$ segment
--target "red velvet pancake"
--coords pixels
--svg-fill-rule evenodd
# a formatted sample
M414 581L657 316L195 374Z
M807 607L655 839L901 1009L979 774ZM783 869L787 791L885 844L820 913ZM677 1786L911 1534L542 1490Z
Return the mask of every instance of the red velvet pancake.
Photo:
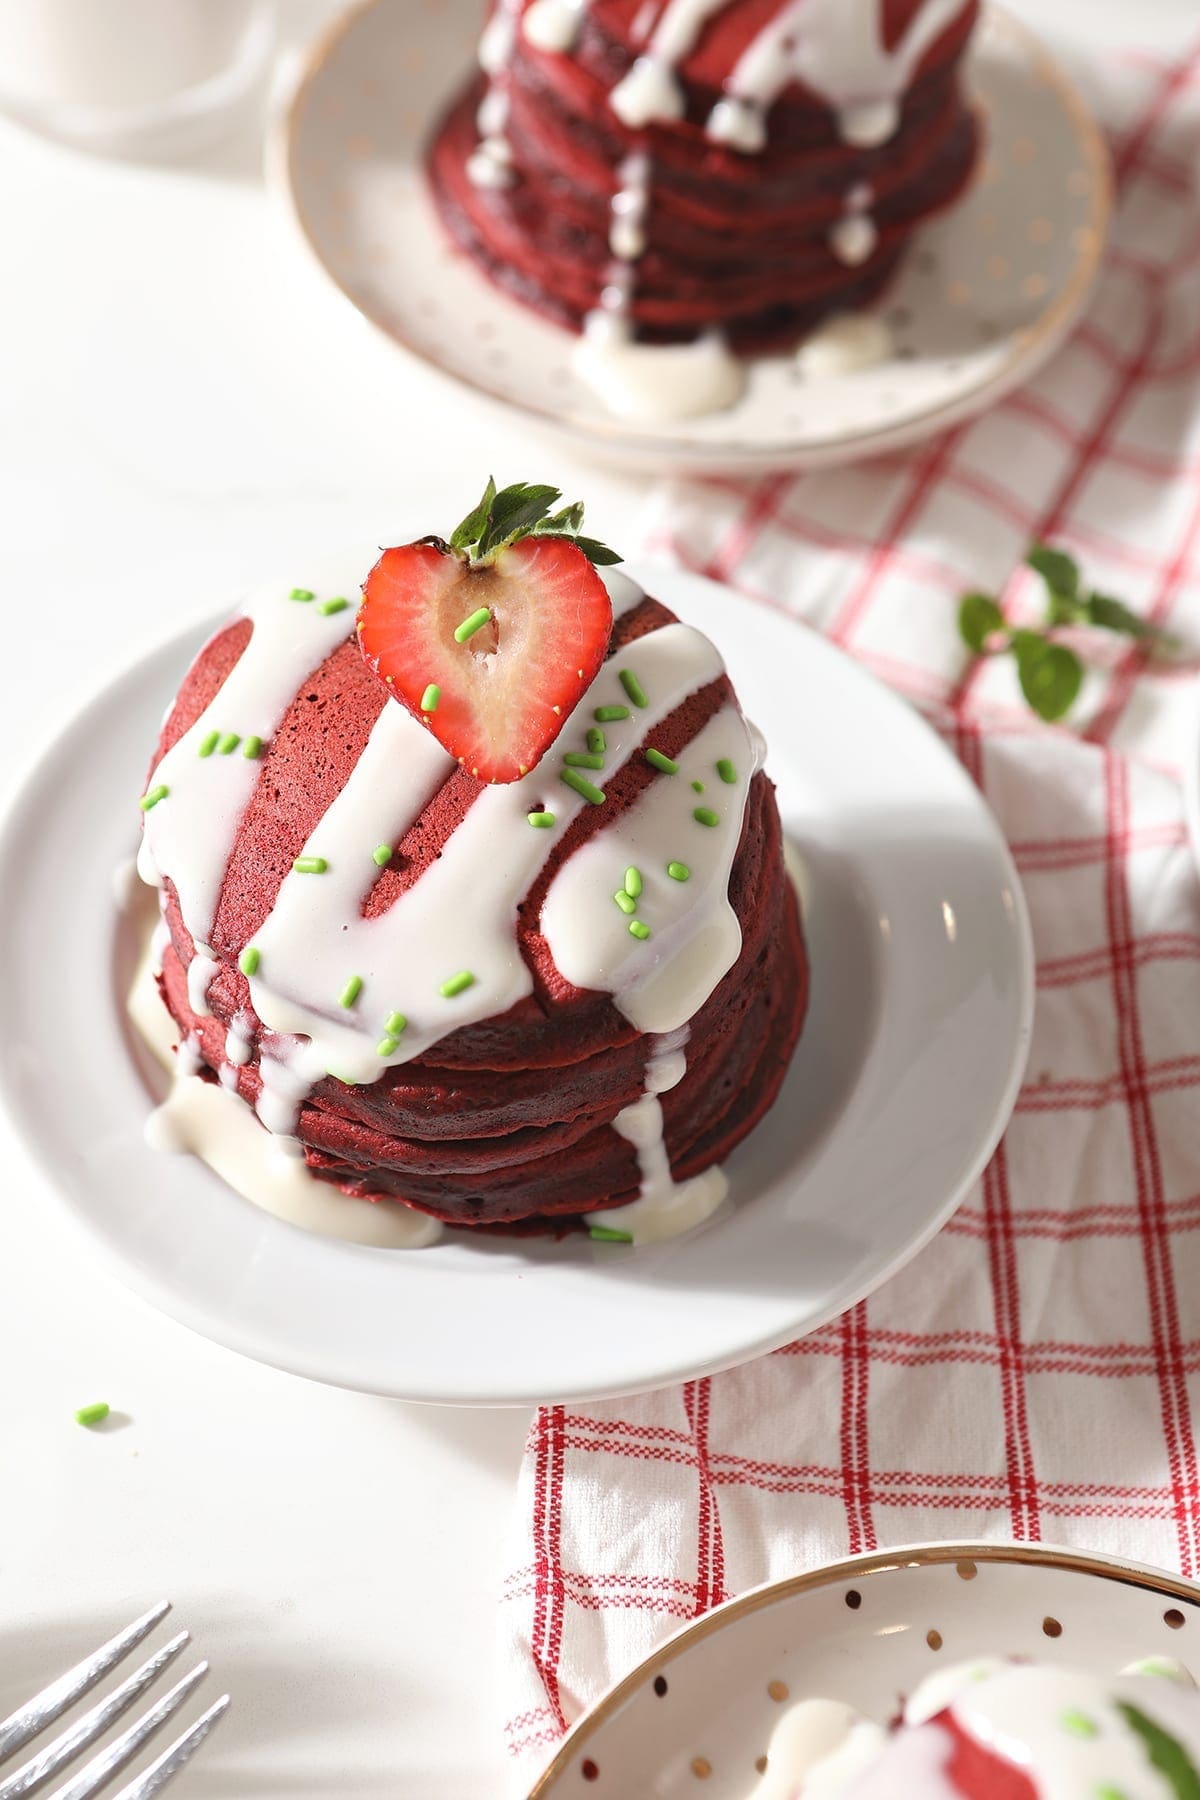
M534 983L532 993L504 1014L453 1031L425 1054L392 1066L375 1082L352 1087L329 1075L318 1082L301 1107L296 1132L311 1170L351 1195L398 1199L456 1225L491 1226L566 1220L637 1198L640 1176L635 1151L611 1124L617 1113L641 1095L653 1040L636 1030L607 994L573 987L556 969L540 925L542 906L555 872L598 828L626 809L656 776L640 754L605 779L605 808L588 807L566 828L518 909L517 944ZM187 971L196 951L169 880L163 886L169 938L162 960L162 998L203 1067L254 1106L261 1091L259 1048L277 1042L256 1017L239 959L264 920L312 829L346 785L382 708L393 704L349 637L304 680L264 752L254 796L241 820L221 888L209 947L217 966L201 1016L189 1000ZM675 1177L686 1178L724 1159L766 1112L778 1092L805 1015L809 977L797 904L784 869L780 823L770 782L760 773L751 781L728 893L744 936L740 955L691 1024L685 1077L662 1097L665 1141ZM460 767L440 787L374 882L363 913L383 913L429 868L484 788ZM245 651L252 627L242 619L219 632L195 662L163 727L154 766L201 716ZM653 742L667 757L677 756L733 693L723 675L687 697L653 732ZM672 620L666 609L648 597L616 621L608 653ZM235 1019L249 1042L248 1060L237 1066L227 1058L227 1034Z
M826 96L792 78L766 110L766 144L754 152L714 140L708 124L740 59L787 7L787 0L727 0L708 16L689 51L672 66L683 116L628 127L614 108L613 92L647 48L667 0L587 0L569 49L545 49L530 41L521 25L534 0L498 0L499 15L514 14L503 65L469 81L440 122L428 148L428 172L435 201L451 235L499 286L554 320L578 331L592 313L616 312L639 341L686 341L717 327L736 348L753 351L794 342L831 312L859 308L882 291L917 225L962 192L978 152L976 119L960 88L959 66L977 16L977 0L965 0L920 54L896 103L894 126L881 141L863 146L847 140L843 120ZM635 157L648 159L637 190L644 250L620 257L613 250L614 203ZM923 0L880 0L878 26L883 44L892 49L919 20ZM501 178L479 184L480 106L496 115L483 138L504 148ZM837 229L849 212L859 215L857 236L841 237Z

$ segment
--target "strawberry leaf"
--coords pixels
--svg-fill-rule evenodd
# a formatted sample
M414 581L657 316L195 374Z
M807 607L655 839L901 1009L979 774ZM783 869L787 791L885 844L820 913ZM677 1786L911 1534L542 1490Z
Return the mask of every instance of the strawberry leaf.
M467 550L480 541L491 522L493 504L497 496L495 481L490 477L479 505L459 524L449 539L450 548L457 551Z
M1005 622L1000 607L991 596L978 592L965 594L960 603L958 621L960 635L967 647L977 654L984 653L987 639L994 634L1004 630Z
M498 491L491 477L477 506L462 520L449 539L449 548L474 569L492 562L501 551L527 536L550 537L574 543L595 565L618 563L622 558L594 539L578 536L584 513L583 502L574 502L556 511L550 510L561 497L560 490L550 485L517 483ZM440 546L443 540L431 537L422 541Z
M620 555L598 541L587 537L574 535L572 541L595 566L605 566L620 563L623 559Z
M554 487L517 484L497 494L492 506L490 524L478 544L478 557L482 558L528 533L547 515L551 505L560 498L560 490Z

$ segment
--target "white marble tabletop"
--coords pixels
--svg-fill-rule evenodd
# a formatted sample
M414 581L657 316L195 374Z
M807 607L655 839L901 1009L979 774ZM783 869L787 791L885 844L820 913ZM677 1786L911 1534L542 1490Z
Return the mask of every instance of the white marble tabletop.
M493 1673L494 1600L525 1416L414 1407L323 1388L241 1360L152 1313L97 1273L48 1207L45 1182L0 1119L4 1203L0 1210L0 1712L153 1599L169 1594L237 1708L176 1791L206 1800L352 1795L371 1800L472 1800L504 1787ZM222 606L242 584L298 566L308 553L410 527L445 528L485 476L549 479L588 498L590 528L615 543L643 497L643 481L590 467L416 366L363 325L309 264L264 189L251 134L198 162L169 168L89 160L0 125L0 593L8 648L0 669L7 751L0 766L0 799L14 791L29 757L90 692L178 622ZM1172 51L1195 23L1195 0L1022 0L1017 8L1071 51L1106 43ZM101 1397L123 1417L100 1434L76 1426L73 1409ZM284 6L293 42L333 9L318 0Z

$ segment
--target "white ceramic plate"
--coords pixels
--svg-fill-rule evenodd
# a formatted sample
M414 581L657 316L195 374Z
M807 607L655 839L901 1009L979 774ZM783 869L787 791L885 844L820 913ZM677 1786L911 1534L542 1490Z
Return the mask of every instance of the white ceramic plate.
M135 800L163 710L201 637L193 631L165 645L98 697L42 759L0 839L0 1015L5 1021L0 1068L14 1116L98 1256L155 1305L200 1332L262 1361L351 1388L440 1403L521 1404L637 1391L731 1365L801 1335L843 1311L904 1263L942 1225L988 1158L1007 1119L1024 1065L1032 1011L1032 956L1023 895L996 824L960 765L908 707L812 633L722 588L679 572L641 571L645 585L721 645L747 711L765 731L786 831L799 854L814 975L810 1017L785 1088L770 1116L727 1163L735 1203L691 1236L631 1251L586 1240L499 1240L454 1233L423 1251L383 1251L311 1236L247 1204L196 1161L151 1152L141 1135L154 1087L130 1043L122 1008L136 945L111 896L113 870L133 849Z
M756 1765L787 1702L814 1695L844 1700L882 1723L894 1714L898 1700L939 1664L988 1655L1007 1655L1061 1662L1110 1674L1137 1657L1168 1654L1196 1666L1200 1649L1200 1589L1167 1573L1110 1559L1027 1545L932 1544L849 1559L749 1592L684 1628L606 1695L581 1719L528 1800L594 1800L635 1795L744 1800L758 1780Z
M483 0L451 0L418 13L406 0L367 0L315 44L273 137L268 164L316 260L356 308L396 342L473 389L570 433L610 459L651 468L737 470L836 463L898 447L976 413L1029 376L1056 348L1083 307L1098 265L1109 212L1108 162L1098 130L1061 70L1030 35L999 9L990 9L976 39L971 78L986 120L987 157L969 194L925 230L879 308L892 334L894 354L874 367L845 375L803 379L792 356L758 359L741 402L728 411L664 428L615 420L571 368L573 337L497 291L446 238L426 194L420 157L431 123L473 64Z

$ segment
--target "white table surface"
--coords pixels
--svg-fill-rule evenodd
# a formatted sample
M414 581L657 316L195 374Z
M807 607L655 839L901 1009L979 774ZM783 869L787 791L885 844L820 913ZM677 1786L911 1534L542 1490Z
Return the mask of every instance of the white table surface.
M238 1359L156 1315L96 1274L48 1207L46 1187L0 1117L0 1713L136 1611L169 1594L237 1708L174 1792L201 1800L470 1799L504 1790L493 1650L495 1596L526 1416L412 1407L323 1388ZM362 539L384 542L406 522L446 529L485 477L551 479L588 499L590 529L620 546L645 484L578 461L421 369L372 333L314 271L264 190L250 133L200 162L168 169L88 160L0 125L0 596L7 654L0 667L5 736L0 799L14 791L26 759L94 688L180 621L213 610L247 582L301 566L307 554ZM1017 9L1065 43L1179 48L1195 20L1195 0L1021 0ZM334 7L311 0L285 7L285 35L295 42ZM75 1407L100 1397L124 1417L93 1434L72 1422Z

